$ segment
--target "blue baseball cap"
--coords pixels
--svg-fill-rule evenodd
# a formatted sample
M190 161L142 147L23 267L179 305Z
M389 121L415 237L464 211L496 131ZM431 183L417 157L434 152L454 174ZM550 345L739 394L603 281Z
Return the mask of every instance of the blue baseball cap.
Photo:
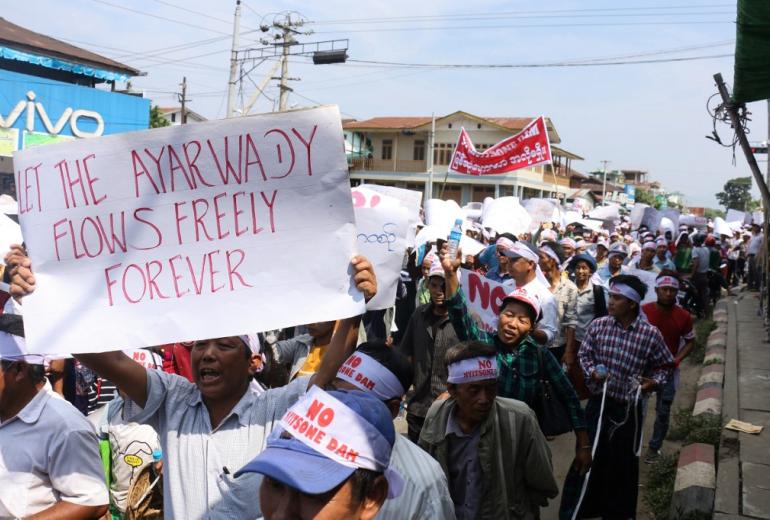
M596 260L589 254L585 253L580 254L576 255L571 259L569 266L569 270L574 270L578 262L585 262L590 268L591 272L596 272L597 268Z
M245 473L257 473L267 476L301 492L309 494L321 494L330 491L348 479L357 468L342 464L328 457L297 439L279 426L269 436L265 450L236 473L235 478ZM378 458L389 461L395 440L395 432L390 412L381 400L360 391L333 390L326 393L341 402L383 438L387 442L378 444L372 443L388 453L378 453ZM389 483L389 499L399 495L404 481L394 471L382 468Z

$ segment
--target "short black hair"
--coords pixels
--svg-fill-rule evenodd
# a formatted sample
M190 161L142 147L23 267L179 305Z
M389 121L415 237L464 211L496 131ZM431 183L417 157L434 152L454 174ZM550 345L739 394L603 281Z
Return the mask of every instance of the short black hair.
M540 244L540 247L547 246L556 254L559 259L559 265L563 264L565 259L565 255L563 247L558 242L554 241L547 241Z
M10 370L14 365L25 364L27 369L27 374L34 384L37 384L45 380L45 366L38 364L32 364L16 360L2 359L0 361L0 365L4 371ZM17 367L21 370L21 365Z
M351 499L352 503L357 505L362 503L364 499L372 493L379 477L383 476L384 473L361 468L357 468L348 479L351 483L352 487L351 492Z
M627 285L637 292L643 300L647 292L647 285L643 282L637 276L631 275L622 274L614 276L610 280L610 285L617 283Z
M360 352L366 354L378 362L395 375L401 384L405 391L412 385L414 374L413 368L407 357L393 348L389 347L383 342L372 341L363 343L357 347L356 352Z
M467 359L471 359L477 357L493 357L497 354L494 346L489 344L478 341L466 341L449 348L445 355L445 364L447 367L452 364Z

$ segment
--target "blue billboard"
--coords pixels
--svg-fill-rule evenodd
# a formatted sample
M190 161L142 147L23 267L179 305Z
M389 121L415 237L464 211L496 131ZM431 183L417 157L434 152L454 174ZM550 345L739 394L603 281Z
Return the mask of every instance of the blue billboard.
M51 142L119 133L147 129L149 125L150 100L135 96L107 91L0 69L0 155L11 156L13 151Z
M624 187L624 191L626 195L628 205L634 205L635 203L635 187L634 185L626 184Z

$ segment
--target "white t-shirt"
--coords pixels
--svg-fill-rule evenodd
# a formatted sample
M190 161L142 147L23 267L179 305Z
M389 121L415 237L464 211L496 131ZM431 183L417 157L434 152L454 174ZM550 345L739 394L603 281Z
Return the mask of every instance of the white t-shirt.
M14 417L0 424L0 518L20 518L34 515L62 501L85 506L99 506L109 504L109 499L99 452L98 439L91 426L78 410L65 400L52 397L51 393L43 389Z

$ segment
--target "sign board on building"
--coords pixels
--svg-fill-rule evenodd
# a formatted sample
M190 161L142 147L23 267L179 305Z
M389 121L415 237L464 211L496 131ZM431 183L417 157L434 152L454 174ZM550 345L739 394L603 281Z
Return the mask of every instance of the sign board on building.
M140 97L91 88L0 69L0 80L3 94L0 98L0 156L11 156L13 151L49 143L78 138L83 138L120 133L148 128L150 101Z

